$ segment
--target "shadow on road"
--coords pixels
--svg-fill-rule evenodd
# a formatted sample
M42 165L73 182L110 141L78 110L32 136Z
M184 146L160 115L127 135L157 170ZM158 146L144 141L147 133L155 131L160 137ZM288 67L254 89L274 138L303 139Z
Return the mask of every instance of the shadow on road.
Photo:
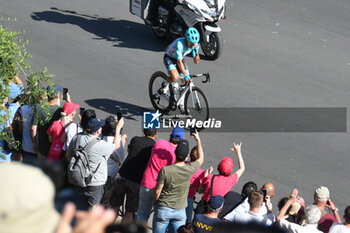
M97 36L97 37L92 39L101 40L105 40L113 43L113 46L118 47L134 48L155 51L164 51L167 45L167 42L160 41L153 35L150 28L143 24L125 20L117 20L113 18L104 18L96 15L92 16L78 13L74 11L62 10L55 8L50 8L51 11L33 12L31 16L32 20L51 22L49 23L68 24L76 25L85 30Z
M85 100L86 103L90 106L103 111L109 113L113 115L117 115L118 112L121 112L124 118L131 120L137 121L136 117L138 116L142 116L144 111L154 111L143 107L127 103L114 100L101 98L102 99L95 99Z

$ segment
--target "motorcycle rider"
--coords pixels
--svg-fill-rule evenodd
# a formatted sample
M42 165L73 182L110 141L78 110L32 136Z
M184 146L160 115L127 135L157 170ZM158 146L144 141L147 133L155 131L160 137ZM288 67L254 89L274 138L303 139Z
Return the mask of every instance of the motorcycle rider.
M150 0L149 4L149 8L148 15L145 21L146 24L154 26L159 26L159 23L157 19L158 17L158 7L162 4L164 0Z
M164 55L163 61L170 75L164 82L162 86L162 92L164 92L160 94L165 94L169 89L169 83L176 82L180 77L181 81L180 89L185 89L186 82L190 80L189 72L188 67L184 59L186 55L192 52L194 63L198 64L200 60L199 51L200 47L198 43L200 39L200 35L197 29L193 27L191 27L186 30L185 37L181 37L175 40L168 46Z
M158 13L158 7L162 5L166 1L162 0L150 0L149 4L149 8L147 17L145 21L145 23L154 27L158 27L159 26ZM170 3L168 0L168 4L165 4L164 6L168 11L169 9L168 21L170 22L175 15L174 11L172 10L175 6L176 4L180 4L184 1L182 0L175 0Z

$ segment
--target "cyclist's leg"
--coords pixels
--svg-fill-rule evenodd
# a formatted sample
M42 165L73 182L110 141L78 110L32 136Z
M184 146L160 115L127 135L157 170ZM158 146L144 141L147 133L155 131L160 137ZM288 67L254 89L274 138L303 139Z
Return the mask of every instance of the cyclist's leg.
M165 54L163 60L164 64L167 69L168 73L170 74L170 76L167 80L168 83L171 83L176 81L179 77L179 73L176 67L176 61L177 60L173 59Z
M185 85L186 83L185 79L184 81L184 76L177 67L177 70L179 74L179 78L181 79L181 85ZM186 64L185 59L183 59L183 63L185 67L186 73L189 74L189 71L187 63Z
M159 95L163 95L170 96L169 83L170 85L173 81L174 77L179 76L176 69L175 63L175 59L172 58L166 54L164 54L163 61L164 64L170 76L166 76L168 77L162 82L162 85L158 92Z

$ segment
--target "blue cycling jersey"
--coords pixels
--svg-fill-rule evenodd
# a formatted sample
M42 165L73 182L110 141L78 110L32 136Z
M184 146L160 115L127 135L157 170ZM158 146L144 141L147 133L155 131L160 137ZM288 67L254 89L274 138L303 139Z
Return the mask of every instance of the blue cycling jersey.
M185 41L185 37L181 37L173 41L167 48L165 53L172 58L176 59L177 60L183 60L185 56L191 52L192 52L193 48L187 48L186 45Z

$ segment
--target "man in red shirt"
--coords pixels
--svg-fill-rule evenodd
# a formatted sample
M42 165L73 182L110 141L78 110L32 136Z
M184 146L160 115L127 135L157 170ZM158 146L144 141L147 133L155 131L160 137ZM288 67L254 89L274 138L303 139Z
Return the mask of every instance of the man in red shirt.
M239 144L233 143L234 148L230 149L235 152L238 160L239 168L236 172L231 174L233 167L233 162L231 158L227 157L223 158L218 167L219 175L214 176L213 182L212 195L215 196L219 195L220 196L225 196L234 186L245 170L245 166L241 151L241 147L242 143ZM204 189L204 193L202 199L207 202L209 201L210 197L210 190L213 174L209 174L203 181L202 185Z

